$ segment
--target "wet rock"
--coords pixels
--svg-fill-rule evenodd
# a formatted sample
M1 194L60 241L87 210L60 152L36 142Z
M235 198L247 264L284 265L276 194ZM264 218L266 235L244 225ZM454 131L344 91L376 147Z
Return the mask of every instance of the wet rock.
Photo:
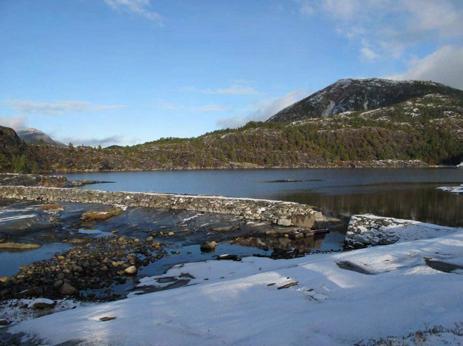
M67 296L74 295L78 292L77 289L70 284L65 282L61 287L60 292L62 295Z
M228 260L237 261L241 261L241 259L238 255L226 254L222 254L217 257L218 260Z
M85 222L100 221L104 221L109 219L115 216L117 216L123 213L123 210L119 208L113 208L107 211L88 211L83 213L81 217L81 220Z
M0 250L12 250L23 251L36 249L41 247L41 245L33 243L26 243L6 242L2 242L4 243L0 243Z
M40 205L40 209L41 209L44 211L51 213L57 213L63 211L64 211L64 207L58 204L54 203L49 203L51 204L44 204Z
M0 284L4 284L8 282L9 281L9 277L7 276L0 276Z
M10 321L9 321L5 319L0 319L0 326L6 326L10 324Z
M215 250L217 246L217 242L215 241L207 241L202 244L201 244L200 248L202 252L210 252L215 251Z
M136 266L130 266L124 269L124 273L128 275L135 275L137 272L138 271Z
M239 229L239 225L224 225L222 226L214 226L210 227L210 230L216 232L228 232L233 231Z

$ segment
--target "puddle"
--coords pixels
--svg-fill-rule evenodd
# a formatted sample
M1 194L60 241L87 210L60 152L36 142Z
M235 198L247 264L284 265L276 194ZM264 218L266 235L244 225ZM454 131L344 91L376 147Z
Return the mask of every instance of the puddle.
M16 274L19 270L21 266L33 263L34 262L52 258L56 253L63 252L71 248L71 246L67 244L61 243L51 243L49 244L44 244L41 248L27 251L0 251L0 276L10 276Z
M140 272L140 277L147 276L154 276L163 274L174 265L195 262L217 259L218 256L226 254L232 254L240 257L253 256L255 255L260 256L270 256L272 251L268 250L264 250L257 248L237 245L226 243L222 243L216 246L215 252L204 253L206 252L201 252L199 245L190 245L178 248L167 248L166 250L169 254L169 255L143 268Z

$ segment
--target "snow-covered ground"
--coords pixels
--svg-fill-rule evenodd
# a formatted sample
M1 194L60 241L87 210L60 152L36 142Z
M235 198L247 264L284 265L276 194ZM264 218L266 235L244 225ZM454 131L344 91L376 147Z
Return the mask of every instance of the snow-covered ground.
M87 345L283 345L373 345L387 338L390 345L406 343L423 345L450 344L463 344L463 232L453 232L436 238L411 241L335 254L320 254L289 260L274 260L266 258L250 257L240 261L212 261L175 266L164 276L183 277L188 273L194 276L188 286L159 292L133 296L124 300L87 306L82 305L74 309L22 322L11 327L9 331L39 337L47 344L56 344L71 340L83 341ZM146 279L143 285L156 284L156 280Z
M463 193L463 183L462 185L456 186L446 186L438 187L437 189L448 192L460 194L461 193Z

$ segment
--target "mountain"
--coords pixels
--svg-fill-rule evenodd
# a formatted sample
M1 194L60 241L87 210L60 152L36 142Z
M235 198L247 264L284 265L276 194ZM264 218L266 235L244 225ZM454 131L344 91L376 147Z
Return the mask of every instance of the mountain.
M27 128L29 129L18 130L17 133L20 138L25 142L28 144L36 144L40 145L42 144L58 146L64 146L64 144L56 141L54 140L49 136L43 132L37 129L31 128Z
M368 79L342 79L290 106L282 110L266 121L275 122L296 121L308 118L321 117L326 117L345 112L360 111L366 111L394 105L418 97L422 97L429 94L439 94L463 99L463 91L456 89L431 81L399 81L374 78Z
M163 169L264 168L345 167L400 167L448 164L458 164L463 161L463 92L443 85L431 82L399 82L371 79L367 80L345 80L338 82L307 98L312 113L300 110L305 105L304 100L289 107L265 122L251 122L240 128L214 131L195 138L166 138L133 146L100 148L79 146L25 145L10 128L6 133L17 153L6 158L7 165L0 166L0 170L55 172L154 170ZM334 102L325 116L314 108L320 109ZM291 120L283 121L288 113Z

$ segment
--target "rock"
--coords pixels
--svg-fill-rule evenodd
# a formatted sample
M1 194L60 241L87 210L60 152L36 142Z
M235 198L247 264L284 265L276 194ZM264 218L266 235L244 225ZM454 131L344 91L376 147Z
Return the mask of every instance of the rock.
M41 245L33 243L25 243L7 242L2 242L4 243L0 243L0 250L29 250L36 249L41 247Z
M167 235L170 236L174 236L175 234L175 233L171 231L170 233L169 231Z
M277 224L283 226L291 226L292 224L291 220L287 218L280 218L279 220L278 218Z
M345 246L350 249L378 245L385 245L397 242L401 238L393 231L388 231L387 228L396 224L395 219L377 217L370 215L353 215L350 220L345 240Z
M81 220L85 222L98 221L104 221L109 219L115 216L117 216L123 213L123 210L119 208L113 208L107 211L88 211L83 213L81 217Z
M298 285L298 282L294 280L291 280L291 281L287 283L277 287L278 290L283 289L290 288L290 287Z
M137 272L137 267L133 265L128 267L124 270L125 275L126 274L129 275L135 275Z
M8 282L9 281L9 277L7 276L0 276L0 283L4 284Z
M112 316L103 316L105 317L101 317L99 320L103 322L110 321L116 319L116 317Z
M61 286L60 293L65 296L71 295L75 295L78 292L77 289L70 284L66 282Z
M6 326L10 324L10 322L8 320L4 319L0 319L0 326Z
M224 226L214 226L210 227L210 230L216 232L228 232L233 231L239 229L239 225L226 225Z
M60 205L55 203L52 203L48 204L43 204L39 207L44 211L52 213L56 213L65 210L63 209L65 208Z
M241 259L238 255L226 254L222 254L217 257L218 260L228 260L237 261L241 261Z
M217 245L217 242L215 241L205 241L200 247L201 251L204 252L211 252L215 250Z
M43 298L39 298L35 299L30 303L28 307L33 309L40 310L49 309L54 307L56 303L55 301L49 299Z

